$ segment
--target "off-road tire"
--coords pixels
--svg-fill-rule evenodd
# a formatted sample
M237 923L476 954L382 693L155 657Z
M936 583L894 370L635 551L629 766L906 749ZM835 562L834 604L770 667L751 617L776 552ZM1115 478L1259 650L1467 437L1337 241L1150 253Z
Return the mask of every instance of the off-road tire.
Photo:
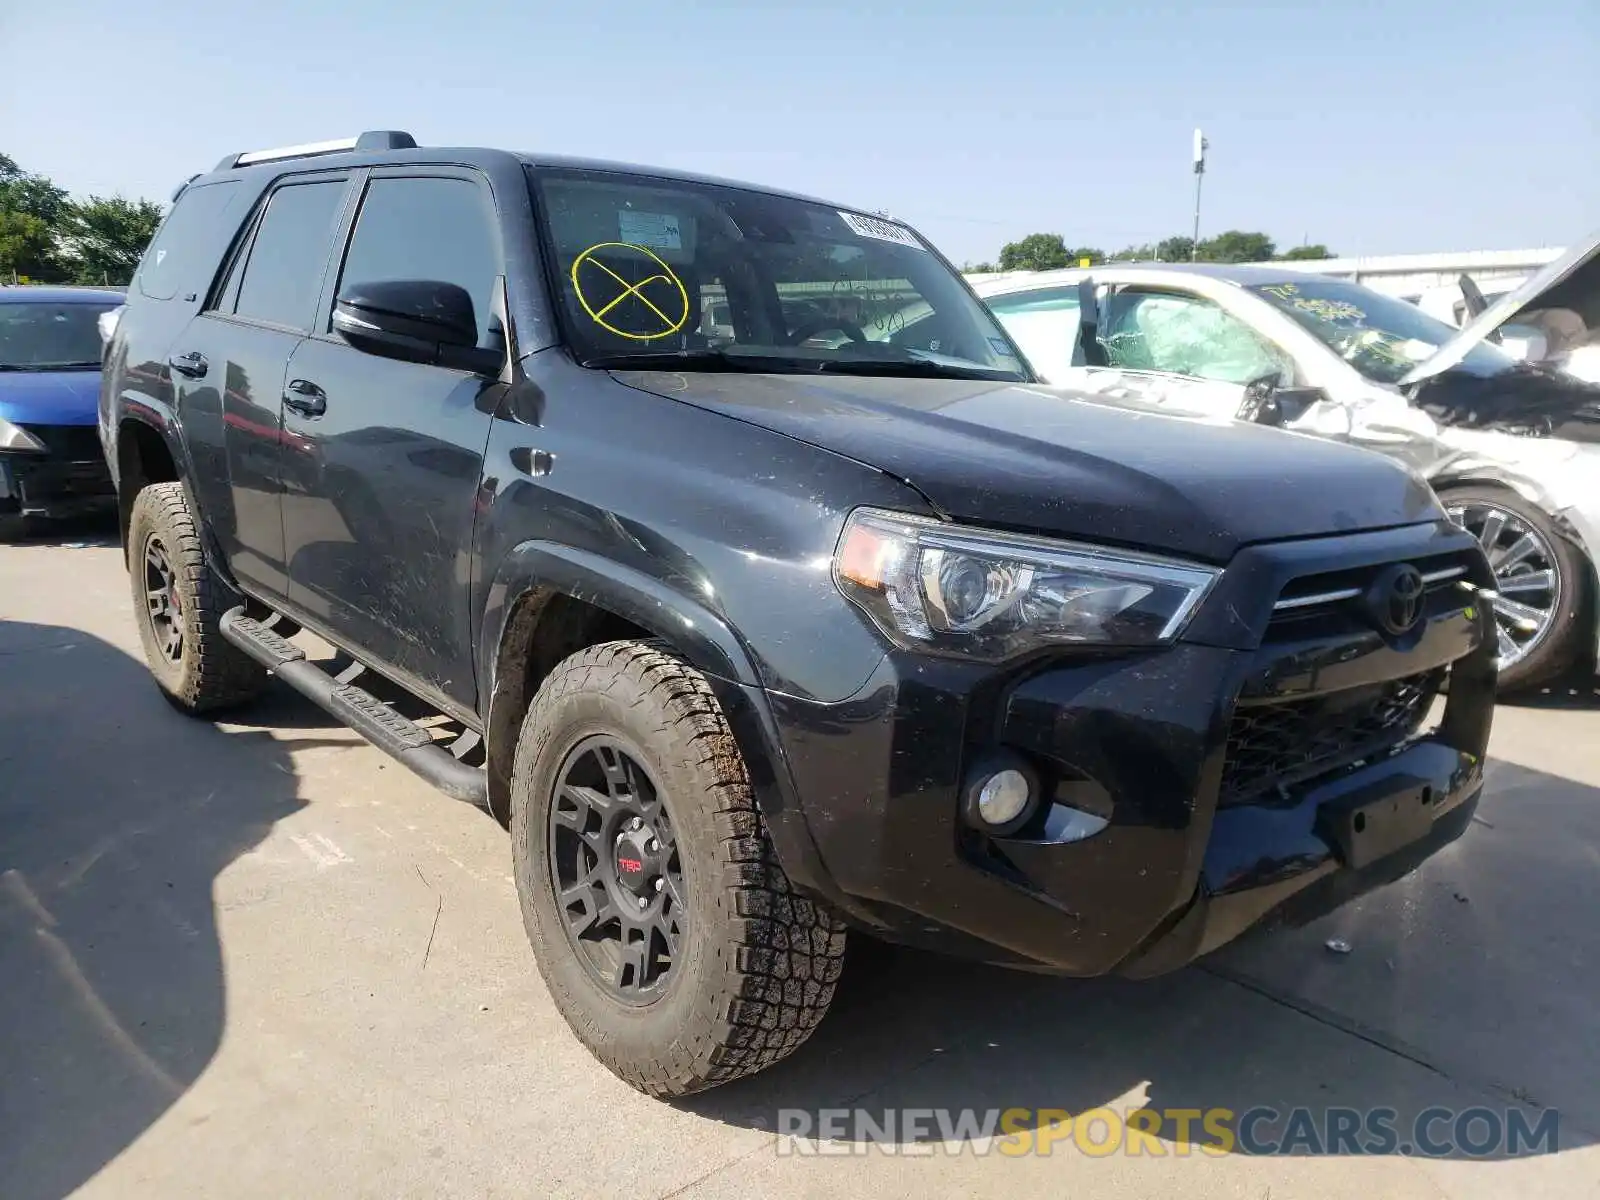
M843 967L846 937L843 923L823 906L795 894L777 859L755 801L739 746L706 679L660 643L623 641L594 646L566 658L545 680L527 711L517 746L511 792L511 831L516 880L525 924L546 988L579 1040L612 1072L636 1089L658 1098L679 1097L763 1070L796 1051L823 1019ZM605 991L577 956L558 911L548 838L550 810L562 765L572 748L596 733L629 743L666 798L684 867L687 921L682 951L659 999L642 1007L626 1005Z
M1491 504L1510 513L1539 532L1552 549L1560 573L1561 585L1557 612L1547 636L1527 656L1499 674L1498 691L1508 697L1537 688L1566 673L1593 652L1592 592L1592 567L1578 546L1556 526L1546 513L1510 489L1486 485L1472 485L1440 490L1440 500L1448 507L1455 505Z
M148 666L161 694L181 712L197 715L245 703L260 693L269 678L263 669L222 637L219 625L222 614L239 600L208 566L202 551L198 524L182 482L164 482L146 486L134 500L127 539L129 575L136 620ZM171 663L161 651L147 611L145 580L145 550L152 536L158 539L168 555L182 603L183 643L180 660Z

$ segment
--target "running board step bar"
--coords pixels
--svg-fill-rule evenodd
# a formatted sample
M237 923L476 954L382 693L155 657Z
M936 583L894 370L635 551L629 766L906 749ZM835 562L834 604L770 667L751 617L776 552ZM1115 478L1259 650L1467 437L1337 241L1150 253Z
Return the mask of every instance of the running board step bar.
M334 677L307 660L303 650L250 616L240 606L225 613L219 622L222 637L375 746L451 797L487 809L487 776L484 770L464 764L425 730L364 690Z

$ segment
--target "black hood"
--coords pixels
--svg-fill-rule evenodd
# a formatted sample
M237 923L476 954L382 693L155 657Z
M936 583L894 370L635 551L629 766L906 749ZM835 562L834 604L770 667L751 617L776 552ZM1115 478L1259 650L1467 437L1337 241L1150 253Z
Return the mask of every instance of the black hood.
M1063 389L978 381L886 377L618 371L615 377L631 386L728 415L872 465L913 485L948 515L961 520L1223 562L1249 543L1376 529L1441 518L1432 490L1399 464L1373 452L1255 425L1210 421L1110 405Z

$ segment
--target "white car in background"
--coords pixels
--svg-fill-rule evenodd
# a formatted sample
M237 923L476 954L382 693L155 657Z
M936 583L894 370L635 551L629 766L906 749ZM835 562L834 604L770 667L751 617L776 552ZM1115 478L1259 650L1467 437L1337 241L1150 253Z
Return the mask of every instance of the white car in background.
M1496 599L1503 686L1511 689L1537 685L1594 656L1597 638L1595 561L1600 558L1600 389L1548 366L1527 364L1485 339L1504 324L1559 312L1568 340L1540 357L1570 368L1600 336L1600 266L1594 240L1574 249L1458 330L1407 302L1347 281L1270 266L1115 264L1084 270L1014 274L977 281L974 287L1046 379L1117 403L1213 420L1251 420L1364 445L1400 458L1429 479L1450 512L1479 537L1498 576Z

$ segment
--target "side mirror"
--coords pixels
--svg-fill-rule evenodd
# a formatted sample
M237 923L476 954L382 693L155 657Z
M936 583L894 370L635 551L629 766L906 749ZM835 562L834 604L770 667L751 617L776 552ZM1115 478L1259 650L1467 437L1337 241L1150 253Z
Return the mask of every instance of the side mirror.
M1307 410L1317 403L1327 399L1327 394L1320 387L1300 386L1278 388L1272 397L1277 405L1281 418L1281 423L1293 422L1303 416Z
M108 349L125 306L120 305L99 314L97 318L97 326L102 343L102 352Z
M348 285L337 297L332 318L332 329L354 348L378 356L490 374L498 371L504 362L504 352L479 348L477 320L471 296L459 285L433 280L399 280Z
M1326 393L1318 387L1280 386L1280 375L1274 374L1256 379L1245 385L1243 402L1237 415L1240 420L1272 426L1281 426L1298 419L1314 404L1326 398Z

